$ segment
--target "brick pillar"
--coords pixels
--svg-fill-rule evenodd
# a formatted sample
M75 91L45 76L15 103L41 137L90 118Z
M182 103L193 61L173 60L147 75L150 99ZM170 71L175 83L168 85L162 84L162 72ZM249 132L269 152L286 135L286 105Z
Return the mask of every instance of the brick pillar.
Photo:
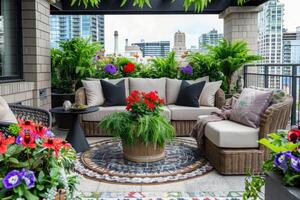
M46 0L22 0L22 16L23 50L23 67L24 77L25 81L29 81L34 83L33 100L33 106L49 109L51 104L51 72L50 49L50 3Z
M247 6L243 7L230 7L228 8L219 15L219 18L223 18L224 20L223 25L224 23L224 37L229 40L233 41L238 39L247 41L248 43L249 48L251 49L253 53L257 53L258 47L258 12L261 11L261 7L258 7Z

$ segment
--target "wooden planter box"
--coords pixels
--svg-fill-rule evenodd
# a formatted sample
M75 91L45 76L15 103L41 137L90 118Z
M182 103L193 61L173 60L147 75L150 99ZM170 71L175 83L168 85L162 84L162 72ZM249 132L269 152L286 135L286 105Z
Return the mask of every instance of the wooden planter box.
M282 178L278 175L274 173L270 172L271 173L267 173L266 179L265 192L265 200L299 200L300 198L300 190L299 188L291 187L287 187L282 184Z
M164 146L162 147L159 146L153 143L149 143L148 145L143 144L141 141L137 141L134 145L130 145L122 143L123 148L123 152L125 159L135 162L155 162L164 159L165 155L165 150Z

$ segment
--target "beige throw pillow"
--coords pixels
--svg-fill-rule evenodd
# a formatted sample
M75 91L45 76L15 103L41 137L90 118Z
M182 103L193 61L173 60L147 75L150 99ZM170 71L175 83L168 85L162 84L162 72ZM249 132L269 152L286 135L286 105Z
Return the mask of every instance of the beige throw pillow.
M199 103L200 105L214 107L215 103L215 97L216 93L220 88L222 84L222 81L218 81L214 82L206 82L206 83L203 89L199 99Z
M180 90L181 83L182 81L177 79L173 79L167 78L166 81L166 102L168 105L171 104L175 104ZM188 80L187 82L191 84L193 84L199 82L206 81L204 82L209 82L209 77L207 76L203 77L202 77L195 80Z
M259 127L260 121L260 117L262 113L266 110L270 103L272 99L272 96L273 92L271 91L263 91L247 88L245 88L234 105L232 110L230 114L230 120L255 128Z
M104 102L104 97L101 85L100 80L82 80L82 83L85 89L86 96L87 100L87 105L90 106L99 106L103 104Z
M18 123L16 118L13 113L9 107L7 103L4 99L5 98L0 97L0 123L14 123L14 124Z
M147 92L155 90L158 92L159 97L165 100L166 100L166 78L153 79L145 78L129 78L129 80L130 92L134 90L142 91Z

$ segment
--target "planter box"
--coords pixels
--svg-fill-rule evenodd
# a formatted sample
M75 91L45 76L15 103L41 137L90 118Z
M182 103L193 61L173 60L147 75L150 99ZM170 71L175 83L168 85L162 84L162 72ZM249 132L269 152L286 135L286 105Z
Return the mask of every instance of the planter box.
M265 200L299 200L300 198L300 190L299 188L291 187L287 187L282 184L282 178L278 175L274 173L270 172L271 173L267 173L266 179L265 192Z
M164 159L165 155L165 148L163 147L161 147L153 143L148 143L150 144L146 145L139 141L138 141L133 145L124 144L122 141L123 151L123 152L125 159L126 159L133 162L155 162Z

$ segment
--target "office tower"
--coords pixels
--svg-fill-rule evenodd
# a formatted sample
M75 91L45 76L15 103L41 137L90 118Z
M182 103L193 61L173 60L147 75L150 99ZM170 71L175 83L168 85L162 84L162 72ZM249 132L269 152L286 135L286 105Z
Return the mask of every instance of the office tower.
M134 43L131 45L135 45L139 46L143 54L143 57L166 57L170 51L170 41L164 41L150 42L146 42L143 40L139 43Z
M259 26L258 53L265 59L260 62L265 63L278 63L276 64L282 63L282 47L283 41L282 43L283 33L283 19L284 5L277 0L270 0L263 5L263 10L259 14L258 20ZM268 87L273 88L282 88L282 78L273 76L274 77L269 77L268 83ZM283 74L283 68L274 66L269 68L269 74ZM257 72L264 73L264 69L260 68ZM262 81L259 86L263 86Z
M176 52L176 57L177 59L181 59L182 55L187 51L186 46L185 33L179 31L175 33L174 38L174 46L172 50Z
M79 36L84 38L91 37L92 41L97 41L103 45L104 45L104 15L52 15L50 20L51 28L50 36L51 40L51 48L58 48L58 42L62 40L66 40L75 37L79 37Z
M207 53L207 49L206 45L215 46L218 44L219 40L223 38L224 37L223 34L217 33L219 32L215 29L214 29L210 31L210 32L202 34L199 38L199 48L200 52L205 53Z

